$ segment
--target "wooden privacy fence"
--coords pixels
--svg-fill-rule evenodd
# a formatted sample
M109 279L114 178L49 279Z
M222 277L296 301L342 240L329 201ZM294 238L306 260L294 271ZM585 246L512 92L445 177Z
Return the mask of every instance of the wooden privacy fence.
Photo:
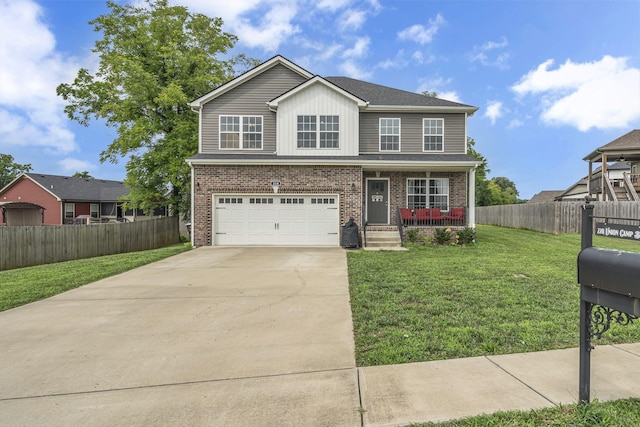
M524 228L548 233L559 234L567 233L572 234L580 233L581 215L583 202L552 202L548 203L539 203L476 207L476 223L514 228ZM593 215L600 216L623 218L640 218L640 202L619 201L615 202L592 202L594 209Z
M162 218L126 223L86 225L36 226L10 226L0 227L0 270L4 270L92 257L153 249L179 242L179 217L166 217Z

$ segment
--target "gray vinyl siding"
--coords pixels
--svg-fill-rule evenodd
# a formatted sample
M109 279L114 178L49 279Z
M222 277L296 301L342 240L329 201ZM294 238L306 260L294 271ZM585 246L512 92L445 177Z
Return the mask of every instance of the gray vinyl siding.
M211 153L219 150L219 115L228 115L263 116L263 152L276 152L276 114L269 110L266 103L271 100L304 82L306 79L283 65L277 65L205 104L202 110L202 153ZM255 153L257 150L234 150L250 153Z
M360 113L360 126L360 153L379 153L379 118L401 118L401 153L423 153L423 141L422 118L444 118L444 153L451 154L465 154L465 114L419 113Z

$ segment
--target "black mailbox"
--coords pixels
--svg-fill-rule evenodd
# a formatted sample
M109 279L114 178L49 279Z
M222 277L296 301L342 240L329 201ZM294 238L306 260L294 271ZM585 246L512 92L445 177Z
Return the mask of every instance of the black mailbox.
M604 290L636 298L640 298L640 253L606 249L593 247L589 247L582 250L578 257L578 281L581 285Z

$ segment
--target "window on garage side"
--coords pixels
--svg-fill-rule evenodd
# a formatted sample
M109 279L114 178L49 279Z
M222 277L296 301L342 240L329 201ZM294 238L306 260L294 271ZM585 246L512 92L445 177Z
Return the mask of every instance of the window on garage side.
M380 151L400 151L400 118L380 118L379 125Z
M423 121L423 151L443 151L443 119L429 119L425 118Z
M407 207L414 209L417 208L439 208L445 211L449 209L449 178L435 178L425 179L411 178L407 180Z
M319 131L320 133L320 148L339 148L339 116L322 115L319 117L320 121Z
M219 116L219 133L220 149L262 149L262 138L263 129L262 116Z
M317 125L316 116L310 115L298 115L297 118L297 148L316 148L317 144L316 137L317 129Z

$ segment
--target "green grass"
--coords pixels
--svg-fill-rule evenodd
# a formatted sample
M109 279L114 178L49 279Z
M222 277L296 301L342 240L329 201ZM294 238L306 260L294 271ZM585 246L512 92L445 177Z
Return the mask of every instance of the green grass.
M115 275L146 264L166 258L188 250L190 246L181 243L158 249L84 259L4 271L0 271L0 312L5 310L49 297L103 278Z
M433 426L450 427L523 427L551 426L562 427L631 427L640 425L640 399L625 399L609 402L599 402L595 401L589 404L560 406L527 412L505 412L488 415L477 416L454 421L436 424L432 423L418 424L412 424L413 427L429 427Z
M580 247L580 235L556 235L490 226L477 226L477 244L468 247L450 246L413 246L409 252L348 252L350 287L356 346L356 359L359 366L383 365L444 359L525 352L574 347L579 346L579 287L577 283L576 262ZM600 341L605 344L640 341L640 321L628 326L613 325ZM639 242L611 238L595 237L594 246L640 251Z

